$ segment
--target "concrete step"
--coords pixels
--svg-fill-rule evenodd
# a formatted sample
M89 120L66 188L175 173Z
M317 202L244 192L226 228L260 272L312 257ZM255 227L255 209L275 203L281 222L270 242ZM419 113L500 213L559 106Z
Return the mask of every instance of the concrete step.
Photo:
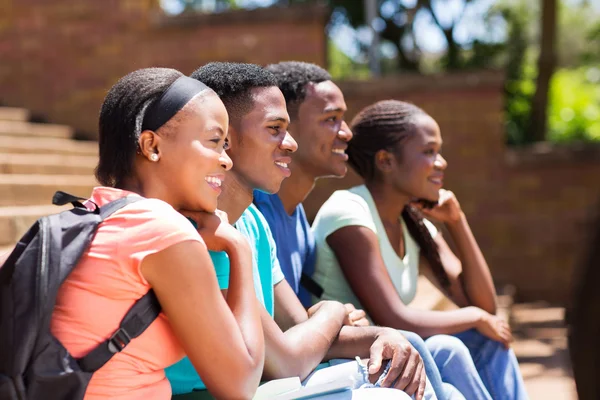
M0 174L48 174L67 175L71 174L82 175L92 175L98 160L97 156L83 156L71 155L49 154L4 154L0 153Z
M436 287L431 283L427 277L420 275L418 279L416 296L410 304L411 308L428 311L428 310L445 311L456 309L456 305Z
M55 214L63 210L71 208L71 205L63 206L56 206L51 204L49 205L19 206L0 207L0 246L7 246L17 242L35 221L41 217L47 215ZM3 251L0 248L0 253Z
M48 124L32 123L20 121L4 121L0 119L0 136L34 137L49 137L69 139L73 137L74 132L72 128L64 125Z
M13 249L15 245L16 244L9 244L11 245L3 246L5 245L0 245L0 266L1 268L3 264L6 259L8 258L9 254Z
M496 315L508 322L512 325L512 309L516 295L516 286L510 284L506 284L508 285L496 286L497 300L497 311Z
M98 146L97 142L87 141L78 141L61 138L45 138L4 136L0 136L0 152L4 153L31 154L67 154L76 155L97 156L98 152Z
M23 108L7 107L0 107L0 121L27 121L30 116L29 110Z
M571 366L568 343L568 329L565 323L565 309L543 302L536 302L532 303L516 303L511 307L513 321L512 325L515 341L511 346L519 361L519 367L530 399L547 399L574 400L578 399Z
M31 174L0 174L0 207L8 206L43 205L51 204L51 199L56 190L61 190L76 195L84 197L89 196L93 187L97 185L93 176L83 175L53 175Z

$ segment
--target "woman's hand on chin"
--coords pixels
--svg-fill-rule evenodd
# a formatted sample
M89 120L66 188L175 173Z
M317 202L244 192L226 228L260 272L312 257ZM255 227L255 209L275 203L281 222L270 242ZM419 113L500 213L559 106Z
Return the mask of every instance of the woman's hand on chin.
M416 207L420 209L424 216L443 223L450 224L460 221L463 215L461 207L456 197L452 191L444 189L439 189L439 199L436 206L427 209L417 202Z
M212 251L229 251L237 244L244 240L240 233L229 223L227 214L223 211L217 209L215 213L211 213L200 211L181 211L183 215L193 220L197 225L197 229L204 241L208 249Z

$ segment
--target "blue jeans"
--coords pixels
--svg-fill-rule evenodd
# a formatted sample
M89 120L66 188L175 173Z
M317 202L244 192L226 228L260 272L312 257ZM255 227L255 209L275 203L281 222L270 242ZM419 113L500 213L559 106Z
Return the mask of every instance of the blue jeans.
M465 398L471 400L524 400L528 399L523 380L513 351L505 349L503 345L484 336L475 330L469 330L452 336L448 335L436 335L428 338L425 342L440 372L442 381L450 384L460 391Z
M425 341L420 336L413 332L405 331L400 331L418 352L423 360L426 374L434 393L439 400L464 400L465 398L450 383L444 383L439 369Z

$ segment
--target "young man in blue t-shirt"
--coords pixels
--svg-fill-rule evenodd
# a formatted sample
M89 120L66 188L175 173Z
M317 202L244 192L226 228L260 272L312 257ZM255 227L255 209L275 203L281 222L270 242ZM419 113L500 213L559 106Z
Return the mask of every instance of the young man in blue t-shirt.
M317 179L332 177L344 177L347 172L347 157L345 150L353 135L343 118L347 109L343 94L328 72L316 65L308 63L291 61L266 66L278 79L279 86L286 98L288 110L292 119L289 132L303 144L294 155L291 167L293 173L290 178L283 182L280 190L277 194L256 193L254 201L269 223L278 248L278 258L284 275L306 308L313 304L306 283L313 274L316 260L315 251L315 241L305 214L302 203L312 190Z
M340 303L328 301L321 302L306 311L282 275L276 257L275 245L267 223L252 203L254 189L275 194L279 189L282 181L290 175L289 164L297 145L287 131L289 120L285 100L273 75L261 67L249 64L227 63L212 63L198 69L190 76L203 82L217 92L223 101L229 114L229 154L234 166L226 175L218 205L250 241L254 252L255 282L257 294L265 306L261 320L265 337L266 356L263 376L266 380L298 376L303 379L324 360L338 358L370 357L370 373L378 372L384 360L390 360L392 367L384 383L417 395L418 400L422 397L425 384L425 374L421 359L415 350L398 331L385 328L348 326L356 313L351 313ZM205 388L190 363L185 359L166 371L175 395ZM227 264L215 254L213 258L223 289L226 289Z

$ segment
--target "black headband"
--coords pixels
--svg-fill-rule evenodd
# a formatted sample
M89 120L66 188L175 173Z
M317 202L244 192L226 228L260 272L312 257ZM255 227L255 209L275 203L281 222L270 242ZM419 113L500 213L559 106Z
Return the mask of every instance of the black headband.
M164 93L153 103L147 108L142 126L142 130L149 130L156 131L174 116L180 110L195 96L209 87L197 80L189 77L183 76L174 81Z

